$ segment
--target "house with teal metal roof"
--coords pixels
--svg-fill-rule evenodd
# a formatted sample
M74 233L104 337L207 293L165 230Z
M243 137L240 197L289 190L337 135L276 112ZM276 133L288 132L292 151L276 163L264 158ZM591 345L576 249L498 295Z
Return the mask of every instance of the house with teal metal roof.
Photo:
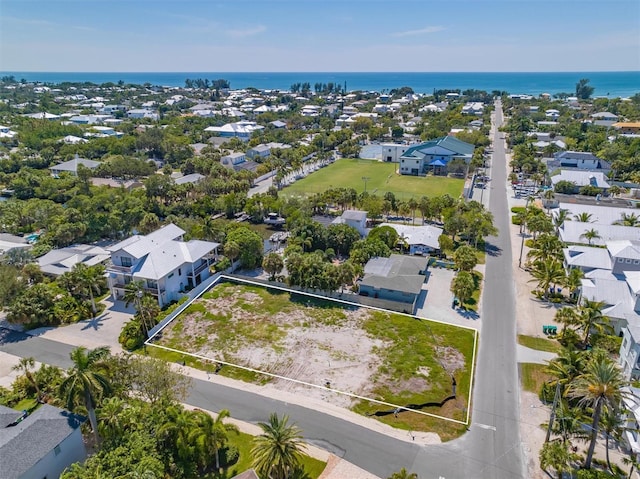
M431 173L438 175L447 174L447 164L454 159L463 159L467 164L471 161L475 147L471 144L462 141L452 136L445 136L433 140L410 147L400 158L400 174L407 175L421 176Z

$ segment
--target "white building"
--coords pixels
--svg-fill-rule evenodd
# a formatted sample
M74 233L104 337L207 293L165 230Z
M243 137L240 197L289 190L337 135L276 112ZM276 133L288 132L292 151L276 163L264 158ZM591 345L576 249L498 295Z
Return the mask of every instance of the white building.
M161 307L179 298L185 290L195 287L210 276L210 266L217 253L218 243L197 240L183 241L185 231L173 224L169 224L145 236L135 235L108 248L111 255L111 263L107 267L109 287L114 299L120 299L124 296L126 285L133 281L142 281L144 289L155 297Z
M64 173L68 173L74 176L77 176L77 170L80 165L92 170L97 168L102 162L81 158L76 154L73 159L53 166L49 168L51 172L51 176L57 178Z
M222 126L212 126L208 127L203 131L216 133L218 136L225 137L236 137L245 141L249 139L254 132L264 129L264 127L252 121L245 120L234 123L229 123Z
M345 210L340 217L333 220L332 224L346 224L353 227L359 232L362 237L366 236L368 232L366 228L367 220L367 211L351 210Z
M432 225L415 226L392 223L383 223L378 226L388 226L394 229L398 234L401 241L409 247L409 254L416 255L425 255L440 250L439 239L443 232L443 229Z
M80 427L85 420L83 417L44 403L30 415L4 406L0 406L0 478L5 479L33 479L56 478L73 463L82 461L87 457Z
M389 162L400 163L400 157L409 149L411 145L391 143L381 143L382 157L382 161Z

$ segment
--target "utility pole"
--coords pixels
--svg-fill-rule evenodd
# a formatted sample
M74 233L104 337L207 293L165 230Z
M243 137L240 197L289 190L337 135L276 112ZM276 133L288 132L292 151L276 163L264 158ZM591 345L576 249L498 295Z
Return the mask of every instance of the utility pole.
M555 421L556 412L557 404L560 398L560 382L558 381L556 385L556 389L553 403L549 422L545 440L545 444L549 441L551 433L552 428Z
M364 176L360 179L364 180L364 192L368 191L367 190L367 181L371 178L367 176Z
M527 210L530 198L532 197L528 196L527 199L525 206L525 217L524 215L522 226L523 226L521 234L522 238L519 259L519 268L522 268L522 261L524 242L526 230L526 218Z

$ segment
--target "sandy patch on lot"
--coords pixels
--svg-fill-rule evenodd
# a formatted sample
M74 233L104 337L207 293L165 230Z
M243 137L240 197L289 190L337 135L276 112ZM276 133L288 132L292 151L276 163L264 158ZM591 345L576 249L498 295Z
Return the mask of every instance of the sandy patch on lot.
M381 387L394 392L410 391L417 392L431 390L430 367L422 366L406 379L390 378L381 367L381 353L393 343L371 336L364 328L364 324L374 312L365 308L318 307L310 303L299 302L292 307L286 306L272 313L264 313L268 305L260 294L239 288L197 301L207 312L201 312L201 306L178 319L179 327L175 324L165 329L160 343L178 340L190 352L216 360L239 365L275 375L265 387L322 400L341 407L350 408L358 399L349 395L384 399L373 391ZM458 350L448 346L435 346L434 351L441 366L451 375L465 367L465 358ZM229 330L238 332L230 335Z

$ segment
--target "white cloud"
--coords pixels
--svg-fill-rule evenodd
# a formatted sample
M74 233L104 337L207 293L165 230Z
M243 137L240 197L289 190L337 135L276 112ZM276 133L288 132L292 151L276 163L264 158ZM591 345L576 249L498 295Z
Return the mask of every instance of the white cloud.
M265 26L260 25L255 27L243 29L239 29L229 30L228 29L226 33L230 36L234 38L242 38L254 36L264 32L267 30Z
M421 35L439 32L445 30L445 27L441 26L428 26L422 29L410 30L394 33L391 35L395 37L414 36Z

